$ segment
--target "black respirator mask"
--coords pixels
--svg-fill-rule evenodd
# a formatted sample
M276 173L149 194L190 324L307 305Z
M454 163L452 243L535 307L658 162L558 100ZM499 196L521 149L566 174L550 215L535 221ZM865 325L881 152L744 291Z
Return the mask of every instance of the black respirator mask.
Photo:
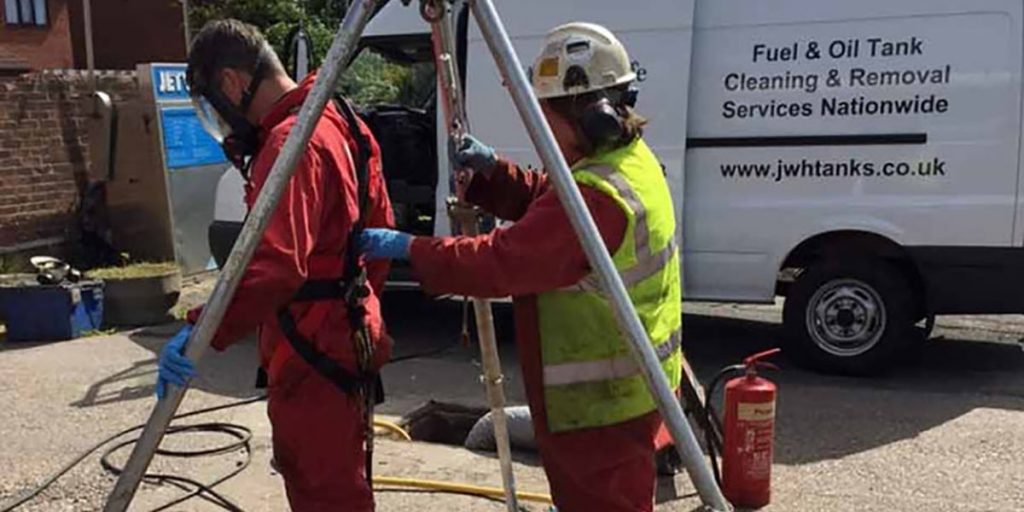
M259 128L246 118L255 93L263 79L265 68L263 59L261 58L252 75L252 80L243 94L239 105L234 105L216 85L208 90L192 96L192 102L202 126L221 146L228 160L248 179L248 169L253 157L259 149Z

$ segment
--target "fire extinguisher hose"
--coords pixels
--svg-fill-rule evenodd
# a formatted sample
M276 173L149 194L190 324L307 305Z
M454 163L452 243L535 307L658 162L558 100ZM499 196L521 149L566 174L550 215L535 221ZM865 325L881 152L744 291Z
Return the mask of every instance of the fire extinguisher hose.
M705 441L716 482L721 488L722 484L721 471L718 460L719 454L723 452L723 421L716 411L713 404L713 398L718 387L722 385L726 378L733 374L745 371L747 366L740 364L726 366L714 376L707 387L705 410L707 415L706 428L704 427Z

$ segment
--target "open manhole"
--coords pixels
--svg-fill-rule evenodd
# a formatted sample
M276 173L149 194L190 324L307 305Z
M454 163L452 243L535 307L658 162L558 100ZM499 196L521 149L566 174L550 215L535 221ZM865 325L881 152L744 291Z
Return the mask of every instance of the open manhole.
M475 434L475 442L466 443L467 437L480 420L490 411L486 408L461 405L431 400L403 417L400 424L414 441L443 444L493 452L495 450L493 436ZM512 450L532 452L536 450L528 410L524 407L505 408ZM659 475L670 477L683 470L683 464L678 454L670 444L658 450L655 455L655 463ZM484 430L490 430L489 422L482 426Z
M478 452L495 452L497 448L491 412L486 408L439 402L431 400L404 417L401 423L413 440L459 446ZM529 408L525 406L507 406L504 411L510 448L514 451L533 452L537 450Z
M458 446L462 446L473 427L489 410L481 407L471 407L459 404L439 402L431 400L403 417L401 424L413 440L418 441Z

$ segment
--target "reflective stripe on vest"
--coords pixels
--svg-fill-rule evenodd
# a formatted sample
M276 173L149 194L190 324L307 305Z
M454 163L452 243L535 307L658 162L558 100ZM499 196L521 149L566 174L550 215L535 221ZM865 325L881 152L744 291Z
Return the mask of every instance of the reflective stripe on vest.
M620 277L627 288L640 283L662 271L671 261L678 251L678 246L673 238L667 247L653 255L639 258L637 264L627 269L619 271ZM595 274L590 274L581 279L577 284L564 287L559 291L574 292L583 292L602 293L599 277Z
M678 248L674 237L664 249L652 254L650 243L650 233L647 223L647 210L633 189L615 169L605 164L586 168L590 172L601 177L614 187L622 198L634 212L634 242L637 261L635 265L619 271L623 283L627 288L643 281L661 271L677 253ZM600 278L595 274L590 274L581 279L577 284L564 287L560 291L594 292L601 293Z
M615 313L601 293L597 276L591 273L574 286L539 294L538 305L545 404L549 431L556 432L611 425L632 419L655 410L656 406L615 319ZM610 197L626 216L626 234L612 255L615 267L623 281L660 362L661 369L674 387L678 385L682 370L680 261L676 236L675 212L668 185L657 159L643 141L638 139L629 145L578 163L574 170L574 180Z
M544 366L543 373L545 386L561 386L580 383L619 379L641 374L631 354L619 357L593 361L566 363ZM674 354L681 346L681 331L675 331L668 340L656 346L655 351L660 362L664 361Z

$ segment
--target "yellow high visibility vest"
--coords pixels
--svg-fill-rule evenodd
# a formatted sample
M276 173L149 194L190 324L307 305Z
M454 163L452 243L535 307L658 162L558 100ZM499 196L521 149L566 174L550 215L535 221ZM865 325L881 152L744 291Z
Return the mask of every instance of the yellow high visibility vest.
M591 274L574 286L540 294L538 301L544 392L549 431L555 432L617 424L654 411L656 405L635 363L609 303L601 294L596 276ZM671 195L661 165L643 140L638 138L631 144L578 163L572 168L575 180L610 196L627 216L627 228L622 243L612 256L615 264L672 386L677 389L681 376L681 309L680 256L675 238L676 222Z

